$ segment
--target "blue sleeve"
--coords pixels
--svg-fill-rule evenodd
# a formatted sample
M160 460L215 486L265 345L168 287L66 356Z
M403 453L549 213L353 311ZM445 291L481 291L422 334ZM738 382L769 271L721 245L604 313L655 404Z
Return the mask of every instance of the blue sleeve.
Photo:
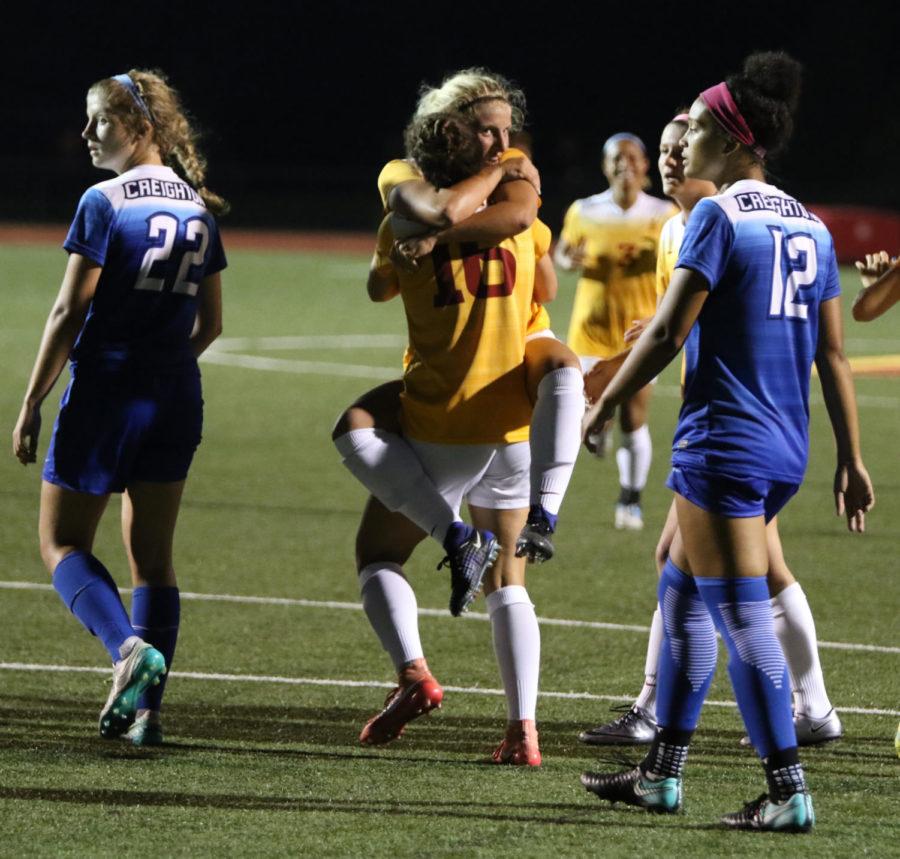
M841 291L838 266L834 249L833 243L830 250L828 269L822 294L820 301L827 301L840 295Z
M63 245L66 251L83 255L102 266L105 262L114 220L114 211L109 201L104 194L93 188L84 193L80 201L73 221Z
M712 291L720 280L725 270L731 251L734 239L734 229L724 211L712 200L704 199L699 202L689 216L676 265L676 268L689 268L703 275Z

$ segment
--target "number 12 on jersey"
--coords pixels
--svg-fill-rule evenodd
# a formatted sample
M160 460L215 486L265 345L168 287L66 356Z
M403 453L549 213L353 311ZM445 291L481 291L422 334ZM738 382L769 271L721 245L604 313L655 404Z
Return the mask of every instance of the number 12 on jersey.
M769 314L770 318L788 318L808 320L808 304L798 298L798 293L801 288L815 282L817 275L817 251L815 239L807 233L784 234L783 228L769 225L768 229L773 240L773 264ZM785 279L782 269L784 260L786 260L788 272Z
M204 220L198 217L190 218L182 225L178 218L169 213L161 212L150 216L147 220L147 239L154 244L145 252L134 288L140 290L161 291L170 284L172 292L192 296L197 294L200 269L204 261L210 238L209 229ZM180 262L175 277L171 279L170 261L179 258Z

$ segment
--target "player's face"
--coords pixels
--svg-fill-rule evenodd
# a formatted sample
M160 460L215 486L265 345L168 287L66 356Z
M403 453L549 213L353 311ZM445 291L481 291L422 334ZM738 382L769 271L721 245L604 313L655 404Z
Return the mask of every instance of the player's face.
M661 136L659 147L658 167L662 182L663 192L668 196L672 197L682 186L685 180L683 158L682 138L685 131L685 124L672 122L666 125Z
M687 178L706 179L720 185L719 180L727 164L727 152L730 147L728 140L703 102L697 98L690 109L688 129L682 139L684 174Z
M512 113L511 106L503 100L497 99L476 104L474 108L475 120L475 128L481 145L485 163L496 163L500 157L509 147L509 138L512 121Z
M94 166L120 173L128 168L136 152L138 141L123 125L120 119L109 111L106 99L101 93L90 91L87 96L87 123L81 135L87 142L89 153Z
M603 171L611 187L618 187L632 191L638 191L643 189L650 163L639 145L630 140L620 140L611 146L605 151L603 161Z

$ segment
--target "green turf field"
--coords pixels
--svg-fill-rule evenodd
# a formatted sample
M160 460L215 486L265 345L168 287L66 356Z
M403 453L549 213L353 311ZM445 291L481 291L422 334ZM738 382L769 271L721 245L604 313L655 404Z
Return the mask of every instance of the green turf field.
M9 453L0 459L2 550L0 608L0 856L109 856L142 851L161 855L460 856L757 856L780 848L798 856L900 855L900 770L893 742L900 709L899 460L900 378L858 378L864 453L879 497L864 536L850 535L832 512L833 445L820 396L814 397L809 479L780 519L788 561L809 595L818 625L827 684L847 730L844 741L803 754L820 822L812 836L791 838L722 832L714 823L764 788L755 755L737 746L742 730L722 661L687 766L685 816L663 819L632 809L603 806L577 783L582 769L621 765L615 752L601 760L575 740L579 729L609 719L609 705L631 700L642 679L646 632L656 594L651 554L670 499L663 485L677 405L677 367L662 375L650 423L657 453L645 499L645 532L617 533L610 526L618 482L614 461L580 460L561 519L555 560L530 575L529 590L541 618L583 622L543 624L543 692L538 709L545 766L534 772L484 765L503 732L505 714L482 601L464 621L448 616L446 574L434 571L441 554L435 543L421 546L408 569L423 609L421 632L431 666L447 690L443 711L412 725L403 739L382 750L362 749L355 740L364 721L377 710L392 679L391 667L359 609L351 547L364 492L342 468L330 442L330 426L344 404L398 367L404 328L400 304L370 305L364 297L364 257L234 251L225 276L225 355L204 365L206 433L188 484L176 541L176 563L184 599L181 639L167 695L165 747L148 751L98 739L95 719L107 692L106 653L61 606L36 552L39 468L22 469ZM58 248L0 248L5 307L0 324L2 427L11 432L42 327L65 263ZM868 326L847 322L848 354L900 354L897 313ZM124 588L128 583L113 500L95 550ZM565 278L551 312L557 332L564 336L574 282ZM62 382L44 407L43 457ZM855 275L844 271L848 296L857 290ZM266 598L259 600L213 600L214 595Z

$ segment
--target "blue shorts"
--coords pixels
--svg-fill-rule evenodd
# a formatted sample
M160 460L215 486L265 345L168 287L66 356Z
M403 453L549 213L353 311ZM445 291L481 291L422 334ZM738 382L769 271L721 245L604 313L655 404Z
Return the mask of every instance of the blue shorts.
M800 484L770 480L757 477L743 477L678 466L673 468L666 482L668 487L700 508L713 514L728 518L746 518L764 515L766 523L772 520L798 490Z
M202 401L199 369L195 365L159 370L121 364L73 367L71 381L64 394L43 470L43 479L73 491L100 495L122 491L132 482L177 482L185 479L195 451L200 442L202 425Z

